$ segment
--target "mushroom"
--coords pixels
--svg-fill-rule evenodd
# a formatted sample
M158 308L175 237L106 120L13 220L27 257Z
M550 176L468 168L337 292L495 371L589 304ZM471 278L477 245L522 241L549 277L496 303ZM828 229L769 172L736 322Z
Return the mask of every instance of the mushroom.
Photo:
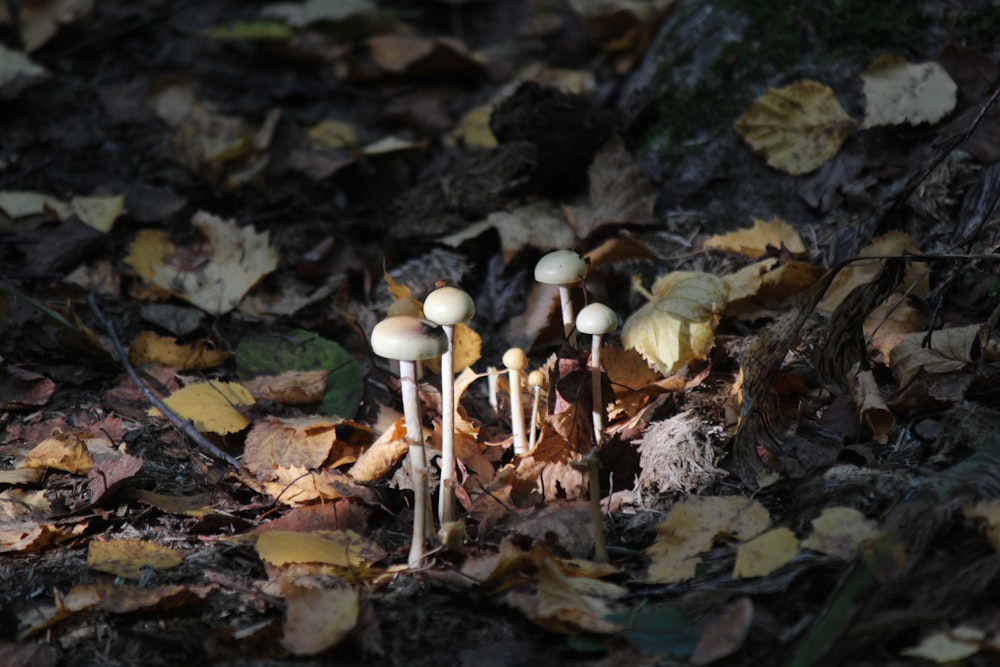
M521 390L521 375L527 364L527 358L525 352L520 348L515 347L507 350L501 359L509 372L509 377L511 412L511 419L514 453L518 455L524 455L528 450L525 435L525 424Z
M542 257L536 265L534 275L536 281L545 284L557 285L559 290L564 328L564 333L571 345L575 347L576 341L574 330L574 312L569 287L583 279L587 272L587 264L578 254L570 250L557 250L549 253Z
M588 471L590 501L595 543L595 559L602 563L609 560L603 526L603 521L600 503L600 489L599 462L596 455L596 451L601 442L603 434L604 404L601 385L601 370L600 353L603 335L618 328L617 314L604 304L592 303L581 310L576 321L577 329L581 332L592 336L591 366L592 382L592 412L594 432L594 446L584 458L583 463Z
M536 443L536 434L539 404L540 398L540 392L545 380L545 374L540 370L535 370L528 374L527 381L528 387L533 391L533 400L531 414L528 449L529 452L534 450Z
M454 326L471 319L475 312L474 302L467 292L455 287L445 286L432 291L426 298L423 307L425 317L441 326L447 338L447 349L441 358L442 436L442 464L439 499L439 518L442 524L453 521L455 513L455 465L454 442L455 403L454 386Z
M447 339L443 331L431 322L408 314L385 318L372 329L371 344L375 354L399 362L402 398L414 492L414 523L408 563L411 568L420 568L424 555L425 532L431 527L426 521L430 511L430 501L426 460L416 384L416 361L436 357L444 353L447 348Z

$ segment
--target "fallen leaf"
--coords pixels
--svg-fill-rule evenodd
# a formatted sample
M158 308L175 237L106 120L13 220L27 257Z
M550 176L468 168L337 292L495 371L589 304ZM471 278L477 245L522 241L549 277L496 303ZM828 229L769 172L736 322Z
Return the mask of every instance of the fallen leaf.
M2 191L0 195L0 211L12 219L17 219L32 216L45 216L63 220L71 216L72 210L67 203L57 198L43 193L31 191Z
M780 89L769 89L752 104L735 122L735 128L757 153L764 156L770 166L793 175L800 175L813 171L836 155L844 141L855 130L856 122L846 114L830 88L812 80L802 80Z
M342 584L328 589L317 584L307 585L283 577L280 581L281 592L286 602L284 632L281 645L294 655L301 656L315 655L340 643L357 625L359 617L359 595L357 589Z
M239 432L249 425L248 420L235 407L253 405L255 399L240 383L213 381L192 383L174 392L164 400L165 404L184 420L191 420L198 432L223 434ZM152 416L164 416L155 406L147 412Z
M714 330L728 297L726 283L712 274L684 271L670 273L660 278L653 284L651 301L640 308L625 322L621 336L623 346L638 351L665 376L675 373L692 361L705 358L714 345Z
M165 570L177 567L183 563L184 552L148 541L135 539L113 539L115 540L91 541L88 548L87 565L89 569L108 573L127 579L139 579L145 567L155 570Z
M913 65L899 55L882 55L861 74L866 102L865 118L862 127L869 128L884 125L936 123L955 108L957 87L943 67L934 61Z
M0 98L7 99L13 99L26 87L42 82L50 77L49 71L43 66L30 59L26 54L9 49L4 45L0 44Z
M0 410L22 410L45 405L50 399L56 388L55 382L43 375L32 371L14 366L4 365L0 370Z
M727 604L721 612L715 615L703 631L691 656L691 662L696 665L706 665L731 655L742 647L749 632L754 613L754 606L750 597L740 597Z
M901 655L920 658L942 665L953 664L977 654L981 649L981 644L986 636L982 630L968 626L959 626L952 629L935 632L925 636L916 646L902 650Z
M132 341L129 347L129 361L134 365L154 364L182 370L198 370L215 367L225 362L234 353L215 349L211 342L203 339L194 343L182 345L174 338L159 335L150 331L141 331Z
M70 207L83 223L99 231L106 233L110 231L115 221L125 212L124 195L115 196L84 196L73 197L70 201Z
M296 563L319 563L338 566L347 570L364 570L372 567L374 563L385 558L387 553L373 542L350 530L327 531L323 530L304 532L269 530L258 535L255 544L257 552L261 559L272 565L281 566Z
M50 468L78 474L87 474L94 466L94 460L86 445L86 434L76 433L56 434L33 447L26 455L20 466L28 468Z
M799 548L798 541L793 531L785 527L780 527L768 531L738 546L732 577L739 579L766 576L789 562L798 554Z
M541 200L507 211L499 211L490 214L487 219L474 223L455 233L441 239L442 243L451 247L459 247L465 240L477 238L486 230L495 229L499 234L504 261L509 261L520 251L528 247L535 248L543 252L572 246L576 241L576 237L563 212L548 200Z
M890 433L895 424L894 416L888 407L871 370L861 370L859 364L855 363L848 373L847 378L848 387L862 420L872 429L874 441L883 446L888 443Z
M769 221L753 218L754 226L710 237L702 244L707 248L739 253L755 259L768 252L769 248L775 250L784 249L794 255L801 255L807 252L799 234L787 222L775 216Z
M857 555L863 542L878 535L879 531L876 522L866 518L863 514L853 507L824 507L822 511L812 522L812 533L801 543L802 549L810 549L846 560Z

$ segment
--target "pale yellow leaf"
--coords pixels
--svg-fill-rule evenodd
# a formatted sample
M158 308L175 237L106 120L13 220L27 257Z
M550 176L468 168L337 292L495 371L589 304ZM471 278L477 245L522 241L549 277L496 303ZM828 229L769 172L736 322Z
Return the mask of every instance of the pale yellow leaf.
M358 135L354 126L347 122L332 120L324 120L309 128L308 134L311 142L316 148L331 149L344 149L354 147L358 142Z
M804 174L815 170L836 155L844 141L855 130L856 122L846 114L830 88L815 81L802 80L780 89L769 89L753 103L735 122L735 128L757 153L764 156L770 166L793 175Z
M65 202L47 194L31 191L6 191L0 193L0 210L9 217L13 219L38 215L50 215L62 220L68 218L72 211L71 207Z
M385 558L386 554L378 545L350 530L325 530L304 532L272 530L259 534L256 543L256 549L261 559L272 565L281 566L296 563L319 563L347 568L364 569L372 566L375 562Z
M977 654L981 648L981 643L985 638L985 633L981 630L969 627L965 628L961 626L952 630L938 631L924 637L918 645L901 651L901 655L926 659L941 665L953 664Z
M225 434L241 431L250 424L235 406L253 405L254 400L251 394L240 383L214 381L192 383L175 392L163 402L183 419L192 421L198 432ZM148 412L152 416L163 416L158 409L153 408Z
M626 322L622 331L622 343L628 349L635 349L664 375L677 372L693 360L705 358L714 344L714 331L720 315L728 300L726 283L712 274L694 272L673 272L657 280L652 289L653 299L634 313Z
M883 260L872 259L852 262L842 269L836 276L816 309L819 313L831 314L855 287L871 282L884 264ZM920 249L910 237L903 232L892 231L874 239L872 243L859 251L858 257L881 256L897 256L906 253L919 253ZM897 290L916 296L926 295L930 289L929 272L926 264L919 262L910 262L906 273Z
M94 460L86 445L86 433L70 433L58 433L46 439L31 449L20 464L22 468L40 469L49 468L77 474L87 474L94 465Z
M737 579L766 576L791 561L799 553L798 541L791 529L780 527L769 531L743 544L738 548L732 576Z
M957 86L942 66L934 61L914 65L898 55L884 55L871 64L861 75L866 103L864 128L886 125L936 123L953 110L957 99Z
M902 335L898 338L892 348L886 350L888 363L894 375L904 387L920 373L939 374L954 372L961 370L973 362L973 353L982 325L968 325L970 326L933 330L929 346L923 346L929 333L925 331Z
M866 518L863 514L853 507L825 507L819 516L812 520L812 533L801 543L802 549L811 549L829 555L844 559L851 558L857 554L862 542L879 534L876 522Z
M32 60L23 53L9 49L0 43L0 87L21 78L28 80L41 80L49 78L49 72L46 68Z
M457 247L467 240L477 237L487 230L496 229L500 237L502 254L506 262L521 250L530 247L546 252L556 249L570 247L576 242L576 235L567 221L564 213L548 200L541 200L507 211L501 211L490 214L487 219L470 225L459 231L441 239L442 243L451 247Z
M718 538L727 537L750 539L765 531L770 524L770 517L767 511L758 501L740 496L692 496L674 505L665 520L656 526L658 540L646 550L651 560L647 575L647 581L658 583L678 583L693 578L702 553L708 551Z
M806 249L799 235L792 226L780 218L776 217L767 222L757 218L753 219L754 224L752 228L745 228L719 235L713 236L705 240L704 247L738 253L752 258L756 258L766 253L769 248L777 250L783 248L795 255L806 254Z
M105 233L110 231L116 219L125 212L124 195L116 196L103 196L73 197L70 202L71 208L81 221L91 227Z

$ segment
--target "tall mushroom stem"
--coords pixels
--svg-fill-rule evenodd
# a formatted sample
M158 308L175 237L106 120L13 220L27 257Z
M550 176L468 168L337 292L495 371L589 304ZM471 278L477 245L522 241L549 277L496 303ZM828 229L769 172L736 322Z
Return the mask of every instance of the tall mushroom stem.
M454 439L455 405L453 376L454 372L454 326L442 324L442 328L448 340L448 348L441 358L442 437L442 456L439 501L439 519L442 524L453 521L455 517L455 460Z
M565 285L558 285L560 300L562 317L564 325L564 335L573 348L577 347L574 309L569 286Z
M602 394L601 371L601 348L603 335L616 329L618 325L617 316L606 304L592 303L581 310L577 318L577 329L592 336L591 363L592 397L592 417L594 432L594 443L592 449L583 459L588 472L589 491L595 543L595 560L606 563L609 559L603 527L603 517L600 504L600 488L599 461L597 457L597 449L603 440L604 416L604 402Z
M502 359L509 372L510 397L511 409L511 423L513 435L513 446L515 455L522 455L528 453L525 425L524 412L521 389L521 375L527 364L527 356L521 348L511 348L504 354Z
M414 495L414 517L410 551L408 558L409 568L420 568L425 554L424 546L425 536L428 529L427 520L430 507L428 476L422 426L419 415L419 407L416 383L416 361L400 360L401 393L406 427L409 457Z
M537 443L538 417L541 388L544 382L545 377L543 372L539 370L535 370L528 374L527 382L533 393L533 398L529 431L528 453L533 451Z

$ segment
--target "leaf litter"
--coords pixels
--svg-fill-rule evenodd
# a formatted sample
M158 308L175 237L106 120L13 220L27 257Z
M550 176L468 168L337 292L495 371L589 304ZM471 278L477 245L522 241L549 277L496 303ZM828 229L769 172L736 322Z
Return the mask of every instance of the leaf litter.
M813 664L817 659L945 662L995 650L996 452L994 407L997 364L993 204L990 163L997 64L968 49L948 45L917 66L887 54L856 70L866 112L860 125L836 99L851 93L807 79L767 91L730 123L785 178L824 169L850 141L854 164L841 170L839 188L872 189L855 252L834 261L832 220L749 208L715 223L657 206L664 181L635 127L613 122L608 94L638 66L659 27L674 19L675 3L583 3L525 9L507 36L491 2L448 7L477 19L446 35L430 30L445 6L400 12L394 3L309 3L167 12L194 25L168 35L154 8L96 10L87 3L28 3L9 28L23 51L0 50L0 97L28 109L49 93L79 125L33 144L34 126L11 134L20 152L0 152L0 220L8 269L2 291L3 468L0 472L1 653L41 664L91 664L111 646L118 664L222 663L251 657L286 665L336 653L351 662L436 664L443 646L467 663L515 653L536 664L572 652L580 662L662 660L691 664ZM439 527L427 516L427 556L418 569L405 566L414 509L407 429L399 409L400 377L369 351L368 333L391 307L421 314L421 299L439 282L460 284L477 298L477 315L459 332L454 487L460 520ZM620 336L606 338L593 382L587 355L562 338L557 292L533 286L530 267L542 253L570 247L589 260L587 281L570 286L575 306L605 301L626 321ZM140 91L133 105L74 101L73 49L93 59L87 35L130 16L123 43L142 50L142 38L179 41L167 67L138 68L128 56L108 70L118 90ZM523 344L543 379L529 423L537 444L523 456L512 451L511 394L534 394L491 371L511 344ZM865 141L920 144L905 123L960 137L971 156L961 179L936 173L948 152L901 169ZM428 361L414 383L433 489L439 482L442 403L438 365ZM253 96L219 78L239 53L266 61ZM958 255L935 227L957 215L965 249ZM79 147L125 150L94 167ZM559 56L547 65L522 46L544 42ZM593 562L600 535L611 545L611 563ZM605 400L595 443L593 399L599 388ZM171 421L155 417L147 396L162 398ZM108 318L81 307L96 292ZM813 198L828 211L838 199L825 191Z

